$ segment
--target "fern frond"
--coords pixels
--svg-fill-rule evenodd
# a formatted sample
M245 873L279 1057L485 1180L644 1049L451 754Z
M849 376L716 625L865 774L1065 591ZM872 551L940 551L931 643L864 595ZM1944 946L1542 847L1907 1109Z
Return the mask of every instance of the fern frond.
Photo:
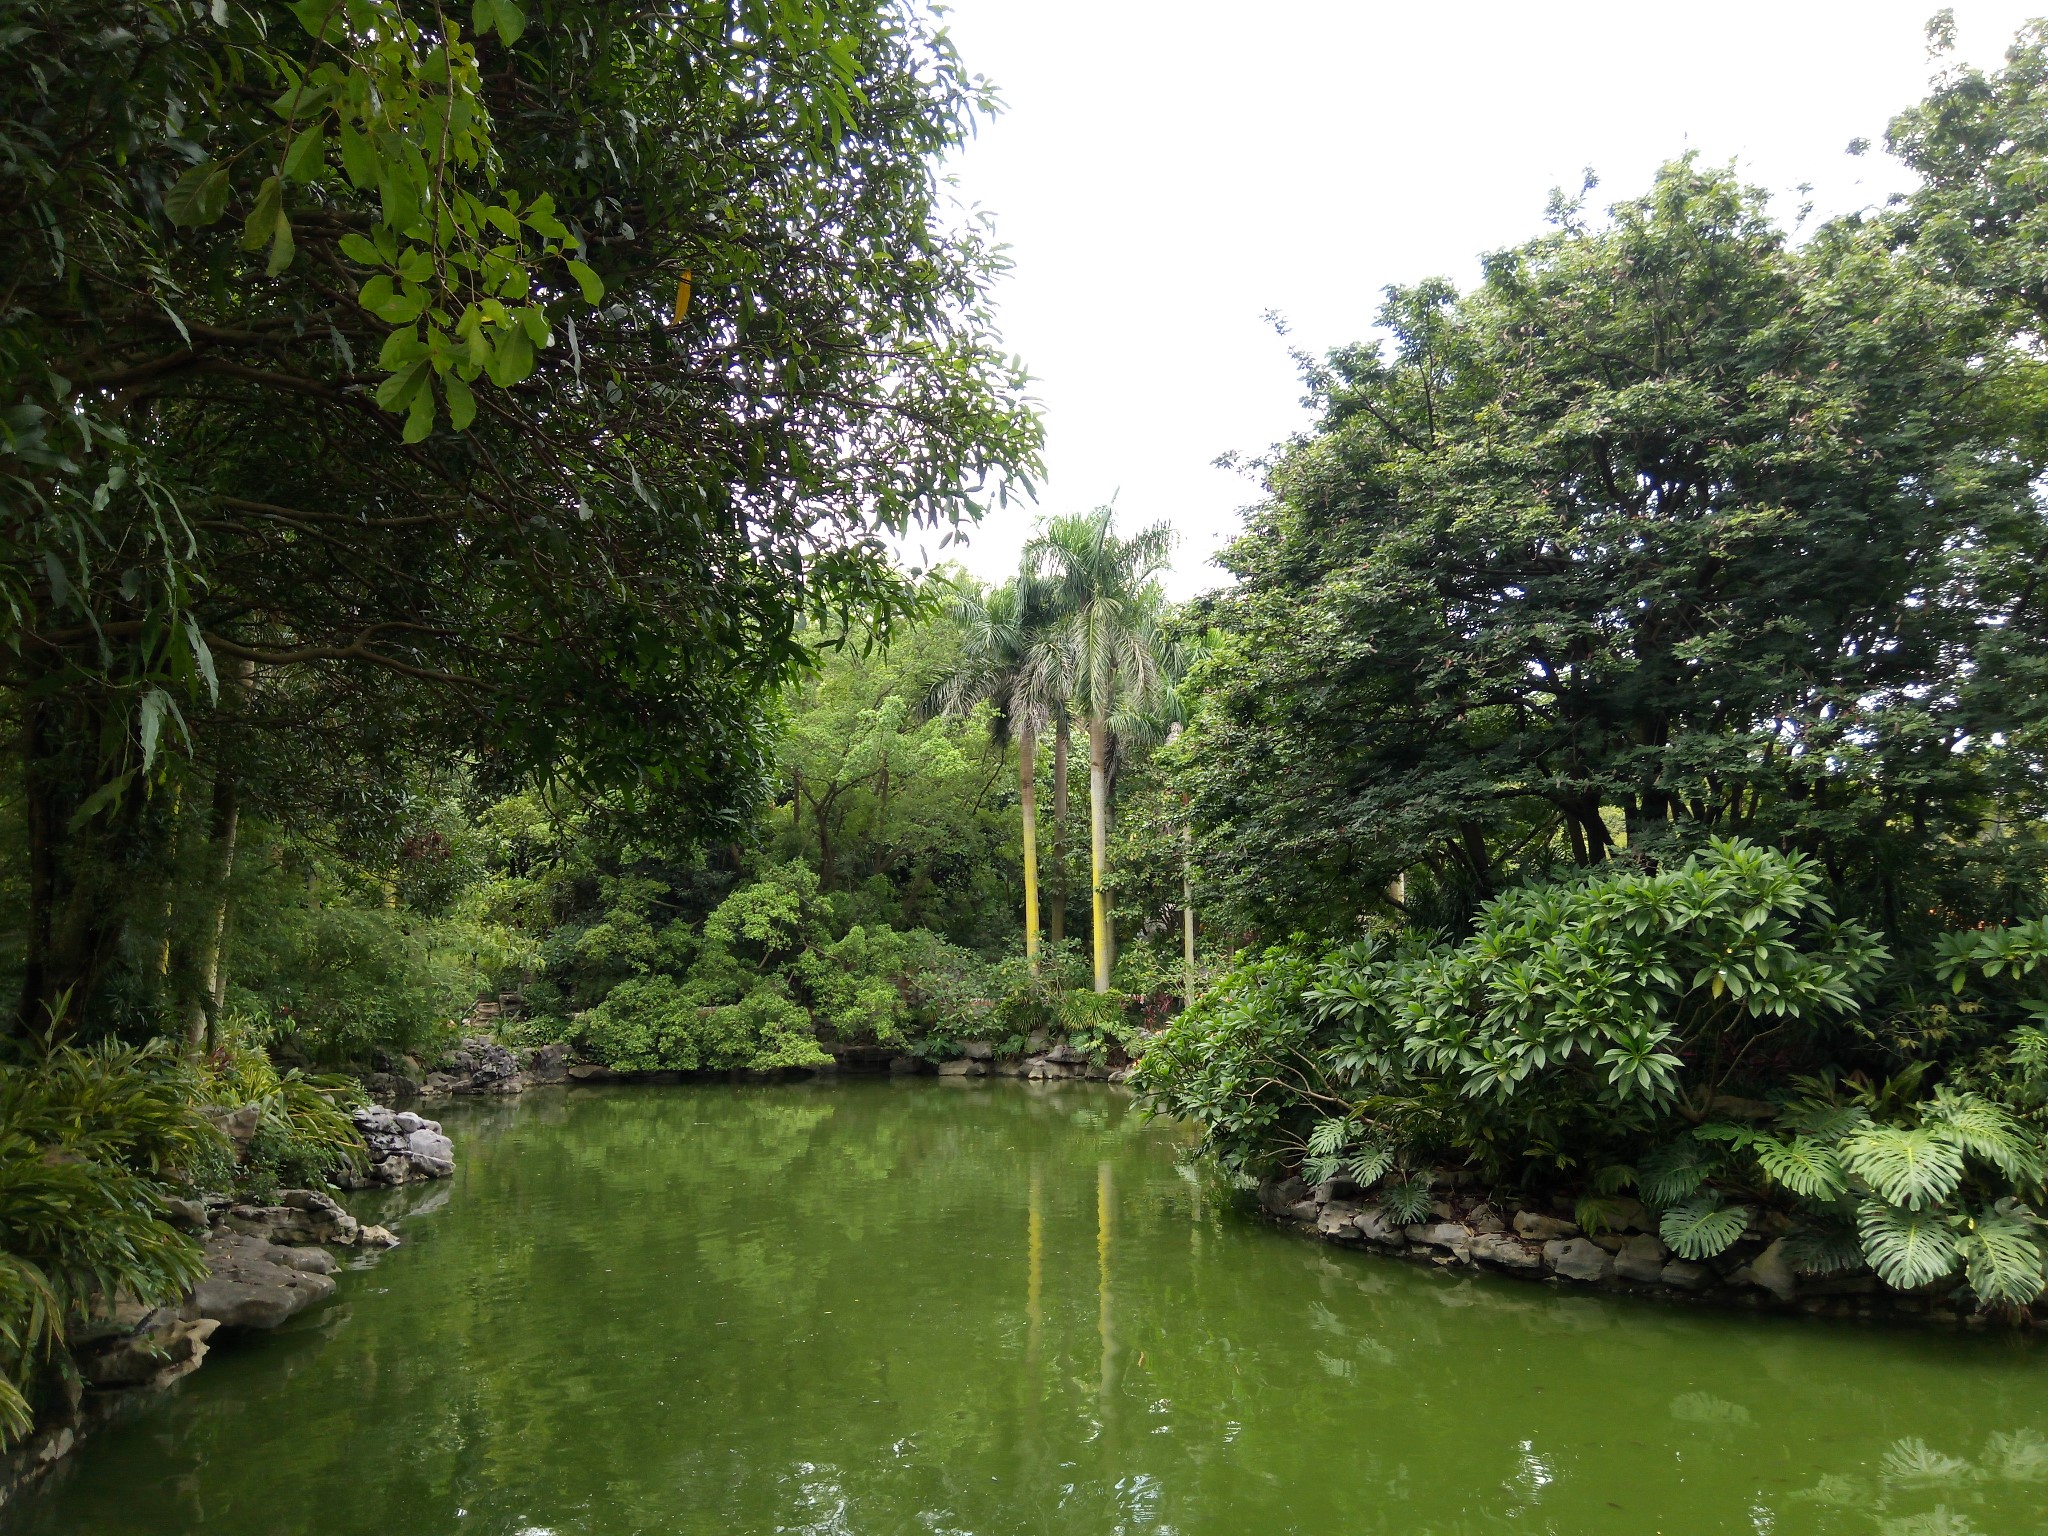
M1858 1228L1866 1259L1886 1284L1898 1289L1913 1289L1952 1274L1960 1261L1953 1236L1943 1219L1930 1213L1899 1208L1877 1200L1865 1201L1859 1213Z
M2048 1273L2044 1273L2041 1224L2030 1215L1984 1212L1973 1219L1969 1229L1958 1239L1957 1247L1964 1261L1966 1278L1982 1304L2024 1306L2038 1298L2048 1286Z
M1961 1183L1964 1170L1962 1150L1955 1136L1946 1127L1911 1127L1873 1123L1856 1130L1840 1144L1840 1163L1888 1203L1923 1211L1949 1197Z
M1788 1142L1760 1134L1753 1145L1759 1165L1770 1178L1800 1198L1819 1201L1831 1200L1847 1190L1847 1178L1834 1151L1813 1138L1796 1137Z
M1742 1207L1723 1206L1716 1195L1708 1194L1665 1211L1660 1222L1660 1235L1665 1244L1685 1259L1698 1261L1724 1251L1741 1237L1748 1224L1748 1211Z

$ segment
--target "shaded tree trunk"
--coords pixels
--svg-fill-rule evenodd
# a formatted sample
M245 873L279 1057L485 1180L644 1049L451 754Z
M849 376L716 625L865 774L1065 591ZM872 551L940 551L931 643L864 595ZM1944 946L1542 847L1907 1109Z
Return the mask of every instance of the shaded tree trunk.
M1036 740L1033 732L1027 728L1018 735L1020 800L1024 893L1024 922L1026 954L1031 970L1037 972L1039 957L1039 872L1038 868L1035 763Z
M1064 939L1068 891L1066 854L1069 807L1068 779L1071 727L1063 712L1055 723L1053 788L1054 800L1054 840L1053 889L1050 897L1049 930L1052 943L1057 948Z
M1106 832L1108 785L1108 729L1106 720L1099 712L1091 714L1089 722L1090 785L1090 855L1094 990L1099 994L1109 992L1113 939L1106 895Z
M229 918L230 892L238 835L239 813L239 787L235 771L224 765L215 778L211 802L210 839L206 854L203 890L206 906L200 914L192 962L186 971L181 1017L185 1054L196 1058L216 1039L219 1015L225 1001L226 975L224 944Z

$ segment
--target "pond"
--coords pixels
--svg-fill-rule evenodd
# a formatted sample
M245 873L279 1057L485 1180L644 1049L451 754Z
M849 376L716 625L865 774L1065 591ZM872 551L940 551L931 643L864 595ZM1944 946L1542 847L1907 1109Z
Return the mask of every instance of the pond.
M1700 1311L1421 1268L1276 1232L1185 1161L1186 1135L1140 1117L1119 1089L927 1080L567 1091L448 1113L462 1163L452 1182L388 1197L405 1245L343 1280L336 1302L275 1335L220 1349L203 1370L91 1440L8 1524L37 1536L160 1536L189 1531L367 1536L1004 1535L1011 1533L1530 1533L1703 1536L1734 1532L2019 1536L2048 1531L2048 1354L2027 1340Z

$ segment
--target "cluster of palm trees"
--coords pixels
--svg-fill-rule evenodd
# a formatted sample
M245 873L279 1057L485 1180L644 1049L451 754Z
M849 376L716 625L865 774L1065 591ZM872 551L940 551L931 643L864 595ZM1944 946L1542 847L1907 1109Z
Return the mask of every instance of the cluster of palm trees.
M1119 753L1163 739L1178 725L1186 651L1161 633L1165 601L1157 580L1169 561L1175 537L1167 523L1154 524L1126 537L1117 533L1112 508L1049 519L1026 545L1017 577L983 594L964 594L957 607L967 637L959 665L933 689L934 707L962 715L987 702L997 743L1017 745L1022 828L1026 952L1035 971L1040 949L1036 758L1040 738L1049 732L1054 742L1054 820L1061 878L1050 907L1052 941L1065 937L1064 845L1069 756L1075 723L1085 730L1089 757L1090 871L1094 988L1109 991L1115 940L1105 886L1109 803Z

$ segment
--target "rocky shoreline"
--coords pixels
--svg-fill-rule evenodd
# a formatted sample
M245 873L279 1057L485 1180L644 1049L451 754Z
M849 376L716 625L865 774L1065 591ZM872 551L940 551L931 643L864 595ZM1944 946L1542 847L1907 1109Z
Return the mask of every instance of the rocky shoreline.
M89 1433L143 1394L160 1391L199 1368L220 1331L269 1331L335 1295L336 1249L364 1255L397 1246L400 1239L384 1226L362 1223L324 1190L286 1189L268 1203L240 1202L218 1195L168 1201L170 1219L198 1239L208 1272L178 1304L150 1306L126 1297L72 1333L70 1347L77 1369L63 1404L0 1461L0 1506L44 1475ZM453 1147L436 1122L373 1104L352 1112L372 1151L363 1171L344 1182L351 1189L388 1188L452 1175ZM238 1110L217 1117L229 1135L254 1127L254 1115Z
M1864 1268L1818 1278L1798 1273L1785 1257L1784 1219L1768 1212L1729 1249L1703 1262L1674 1255L1657 1234L1656 1217L1636 1201L1621 1202L1611 1230L1587 1231L1569 1217L1573 1202L1561 1196L1550 1209L1497 1204L1471 1189L1466 1175L1444 1172L1431 1182L1435 1198L1426 1219L1405 1223L1355 1185L1339 1178L1311 1188L1299 1176L1261 1184L1257 1204L1274 1221L1332 1243L1438 1267L1481 1270L1568 1288L1657 1296L1690 1302L1865 1319L1895 1317L1980 1325L1986 1320L1953 1280L1940 1289L1909 1293L1891 1290Z

